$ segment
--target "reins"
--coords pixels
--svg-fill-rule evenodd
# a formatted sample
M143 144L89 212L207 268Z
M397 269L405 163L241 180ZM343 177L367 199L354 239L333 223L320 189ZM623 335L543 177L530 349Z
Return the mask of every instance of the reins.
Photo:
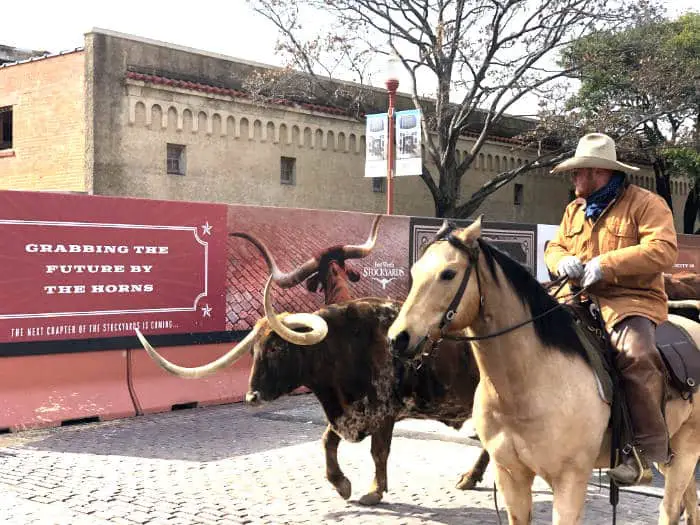
M585 289L581 289L570 295L568 301L558 304L536 316L517 324L507 328L481 336L461 336L446 334L442 335L442 339L462 341L472 341L485 340L500 336L515 330L521 327L534 322L545 317L555 311L568 305L585 291ZM564 284L568 281L568 277L564 277Z

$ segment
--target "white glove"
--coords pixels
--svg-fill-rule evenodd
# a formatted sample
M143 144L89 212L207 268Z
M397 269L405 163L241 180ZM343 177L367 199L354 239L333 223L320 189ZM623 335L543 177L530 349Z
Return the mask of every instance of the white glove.
M584 273L584 268L582 263L578 257L572 256L565 256L560 261L557 268L557 272L559 276L567 276L571 279L579 279Z
M599 281L603 278L603 273L600 264L599 257L595 257L587 263L585 267L584 276L581 282L581 286L584 288L589 286Z

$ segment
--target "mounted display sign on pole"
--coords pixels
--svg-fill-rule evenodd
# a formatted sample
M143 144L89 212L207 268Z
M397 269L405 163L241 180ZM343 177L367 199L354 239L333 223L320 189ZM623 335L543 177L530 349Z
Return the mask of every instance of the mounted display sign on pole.
M396 115L396 152L395 175L401 176L422 175L421 126L421 112L417 109L412 110L398 111Z
M388 117L386 113L380 114L366 115L366 148L365 177L386 177L387 171L388 121Z

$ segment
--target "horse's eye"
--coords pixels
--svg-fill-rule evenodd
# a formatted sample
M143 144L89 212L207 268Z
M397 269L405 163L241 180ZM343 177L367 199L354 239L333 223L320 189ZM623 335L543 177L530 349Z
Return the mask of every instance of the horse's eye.
M453 270L445 270L441 272L440 277L441 280L451 280L456 276L456 272Z

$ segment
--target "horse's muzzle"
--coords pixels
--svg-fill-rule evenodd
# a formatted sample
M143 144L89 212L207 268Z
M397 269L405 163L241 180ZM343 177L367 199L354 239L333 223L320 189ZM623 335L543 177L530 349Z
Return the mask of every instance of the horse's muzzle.
M410 355L409 348L410 336L408 332L404 330L399 333L395 338L389 338L388 343L391 354L395 357L400 358L408 358L413 356Z

